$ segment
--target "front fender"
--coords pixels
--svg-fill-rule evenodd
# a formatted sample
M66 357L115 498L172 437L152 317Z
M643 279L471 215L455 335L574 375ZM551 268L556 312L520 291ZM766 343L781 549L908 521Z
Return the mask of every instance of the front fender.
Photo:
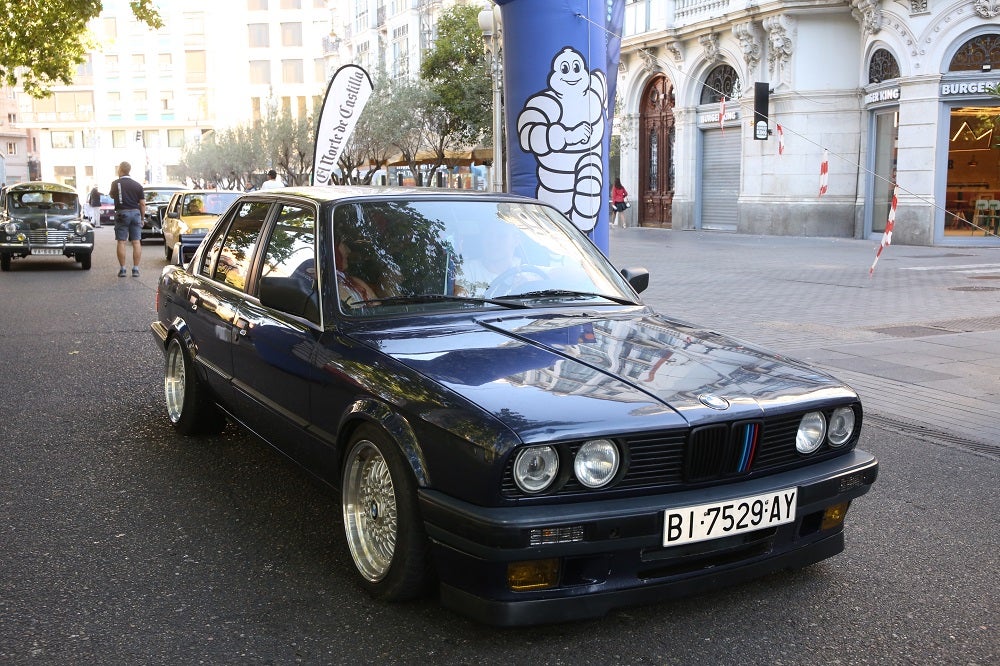
M425 487L430 485L430 480L425 459L414 431L408 420L383 402L368 397L354 402L345 413L339 425L339 447L341 451L346 450L347 441L356 426L362 421L375 423L383 429L399 447L414 473L418 486Z

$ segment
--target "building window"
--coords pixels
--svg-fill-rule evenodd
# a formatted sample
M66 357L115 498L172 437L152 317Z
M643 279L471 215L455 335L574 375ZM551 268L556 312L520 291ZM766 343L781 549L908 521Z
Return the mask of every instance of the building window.
M323 83L327 81L326 63L325 59L318 58L314 60L314 77L316 81Z
M74 166L55 166L54 169L55 180L59 183L72 187L76 187L76 171Z
M142 143L144 147L151 148L160 148L160 134L159 130L142 130Z
M291 97L282 97L281 100L282 116L291 116Z
M949 71L989 71L995 66L1000 66L1000 34L984 34L971 39L961 46L953 57L949 66Z
M74 137L74 133L70 131L51 131L51 147L55 149L71 149L75 147Z
M126 147L126 130L112 130L112 146L115 148L122 148Z
M658 151L659 141L657 129L653 128L650 132L648 143L648 160L647 164L648 180L647 186L649 190L656 191L658 187L658 175L659 155Z
M406 77L409 72L409 64L408 39L404 38L393 41L392 48L393 59L392 70L393 77L397 79Z
M289 84L304 83L303 62L301 59L294 59L292 60L282 60L282 82Z
M204 14L201 12L184 13L185 38L198 37L203 38L205 33L204 26Z
M81 148L94 148L96 145L96 133L92 130L82 130L81 133Z
M137 117L148 115L148 101L147 92L144 90L138 90L133 92L133 102L134 112Z
M723 96L727 99L738 99L742 93L742 87L737 73L731 66L723 64L716 67L707 76L701 93L700 104L718 103Z
M248 45L252 48L265 48L269 47L269 25L265 23L257 23L253 24L248 24Z
M268 0L248 0L247 6L249 11L268 11Z
M280 5L281 9L288 10L292 10L301 9L301 0L280 0Z
M174 110L174 95L172 91L161 91L160 96L160 112L172 113Z
M14 125L17 123L17 114L12 112L7 114L7 120L9 124Z
M119 57L116 55L107 55L105 58L106 75L110 77L115 77L119 76L120 70Z
M302 46L302 23L281 23L281 34L282 46L289 47L298 47Z
M877 83L901 77L899 65L894 56L887 49L877 49L873 54L869 65L868 78L868 83Z
M104 36L111 41L117 38L117 27L116 18L111 17L103 18L103 28Z
M6 154L12 156L17 154L17 146L16 142L8 141L6 149Z
M140 78L145 76L146 68L145 54L133 54L131 59L132 67L132 75L135 77Z
M172 68L172 54L168 53L160 53L158 56L158 66L162 76L168 76Z
M121 104L121 96L120 92L109 92L105 94L108 106L108 115L120 115L122 111Z
M271 82L270 67L270 61L264 60L249 61L249 69L250 83L256 85L269 85Z
M298 97L297 100L298 105L297 108L298 115L296 116L300 119L304 119L308 116L307 103L307 97Z
M185 144L184 130L180 129L167 129L167 146L173 148L182 148Z
M251 100L251 118L253 126L258 127L262 121L261 98L257 97L253 97Z
M206 80L206 56L205 51L185 51L185 74L186 72L185 81L188 83L204 83Z

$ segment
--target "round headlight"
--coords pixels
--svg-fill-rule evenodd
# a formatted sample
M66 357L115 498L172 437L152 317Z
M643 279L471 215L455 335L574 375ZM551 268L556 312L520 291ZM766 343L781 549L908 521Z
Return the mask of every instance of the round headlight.
M80 222L75 225L75 233L78 235L85 235L89 229L89 227L86 223Z
M826 431L826 422L822 413L818 412L811 412L804 415L800 422L796 438L796 448L800 453L807 454L815 452L823 442Z
M12 235L17 232L17 225L13 223L8 223L4 226L4 230L7 234Z
M559 469L559 456L555 449L550 446L528 447L518 453L515 459L513 470L514 479L519 488L528 493L538 493L550 486L557 476Z
M855 415L854 410L850 407L840 407L835 410L830 418L827 437L831 446L838 447L842 446L849 441L854 432L855 424Z
M620 464L620 454L618 448L612 441L604 439L587 441L578 451L574 460L574 474L580 483L589 488L598 488L606 485L614 478L618 471Z

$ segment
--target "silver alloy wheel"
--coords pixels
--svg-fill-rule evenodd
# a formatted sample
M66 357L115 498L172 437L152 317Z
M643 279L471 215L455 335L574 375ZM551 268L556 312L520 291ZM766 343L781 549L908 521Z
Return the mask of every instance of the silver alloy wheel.
M177 423L182 414L186 389L186 369L183 349L180 343L175 339L169 344L166 356L164 375L164 384L165 398L168 415L172 423Z
M380 582L389 572L396 546L397 524L397 510L392 478L386 461L374 443L368 440L359 440L348 455L343 490L343 511L346 538L355 564L360 574L370 582Z

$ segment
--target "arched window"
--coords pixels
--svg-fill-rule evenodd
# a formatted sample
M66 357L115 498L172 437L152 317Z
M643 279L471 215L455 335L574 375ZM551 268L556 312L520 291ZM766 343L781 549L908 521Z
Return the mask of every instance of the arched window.
M723 95L727 99L735 99L741 96L742 88L739 78L736 72L731 66L723 64L714 68L707 76L701 93L700 104L718 103Z
M868 83L878 83L897 78L901 76L899 65L896 59L888 50L879 48L873 54L869 65L868 74Z
M947 71L981 71L990 69L994 66L1000 66L1000 34L984 34L971 39L961 46L953 57Z

